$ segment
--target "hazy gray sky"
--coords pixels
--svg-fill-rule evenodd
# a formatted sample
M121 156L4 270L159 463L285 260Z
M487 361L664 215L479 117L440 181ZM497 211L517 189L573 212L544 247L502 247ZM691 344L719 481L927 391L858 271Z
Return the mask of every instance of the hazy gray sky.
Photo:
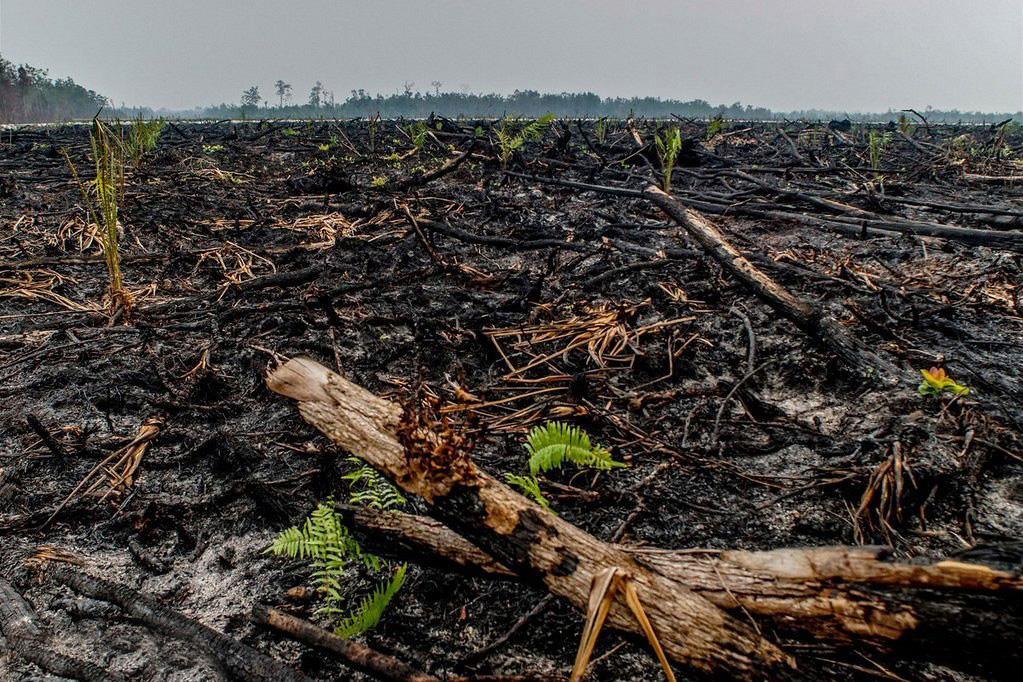
M853 111L925 107L1018 111L1023 105L1023 0L501 0L433 0L418 2L361 0L0 0L0 52L8 59L47 67L53 76L69 76L119 102L181 108L237 100L245 87L257 83L265 96L279 77L293 84L299 102L318 78L342 100L353 87L392 93L407 80L426 91L435 79L447 89L509 92L516 89L592 91L602 95L648 95L726 103L738 101L784 110L814 107Z

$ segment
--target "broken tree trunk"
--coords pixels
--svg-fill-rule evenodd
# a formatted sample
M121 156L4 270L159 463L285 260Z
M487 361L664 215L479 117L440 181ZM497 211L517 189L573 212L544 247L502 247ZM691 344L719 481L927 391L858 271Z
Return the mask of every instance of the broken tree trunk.
M367 461L407 491L424 497L447 528L430 519L394 513L379 515L341 510L346 519L368 530L379 531L417 553L433 552L449 565L505 577L510 570L523 579L539 583L584 609L592 576L605 567L618 566L629 572L639 587L641 599L668 654L677 661L705 670L739 677L778 676L793 660L745 623L752 618L783 631L836 646L864 643L887 649L928 650L927 658L946 661L951 656L981 657L968 662L984 664L984 655L996 652L987 662L1006 671L1023 656L1015 643L1023 633L1023 579L1016 573L975 563L948 561L931 564L889 563L880 548L842 548L788 549L760 552L703 550L669 551L634 549L602 542L518 495L481 471L465 457L447 462L422 460L415 445L406 452L398 437L403 428L400 409L310 360L294 358L271 373L267 382L274 391L298 400L301 414L338 444ZM620 602L612 610L612 625L636 633L637 629ZM438 445L445 436L420 432L415 436Z
M439 519L524 578L544 585L585 612L588 604L592 577L606 567L619 567L634 580L646 612L668 656L706 672L723 671L744 679L791 666L793 660L746 622L732 616L677 581L636 563L623 549L603 542L519 495L475 466L450 435L416 428L408 452L399 440L399 431L403 429L401 409L310 360L298 358L285 363L267 377L270 389L298 401L301 415L338 444L357 455L408 492L426 499ZM617 599L607 619L613 627L642 634L626 605Z
M868 376L872 374L890 382L895 382L899 371L893 364L875 354L854 338L841 322L819 306L801 299L756 267L732 245L712 222L696 210L686 207L654 185L649 185L642 195L656 205L675 222L712 257L758 296L787 317L801 329L817 339L849 366L859 368L862 373Z
M638 564L655 565L660 573L677 576L678 580L723 609L747 614L773 622L777 629L806 635L835 647L867 642L880 648L942 646L941 640L956 640L958 646L950 651L1012 648L1023 630L1023 616L1006 617L1023 599L1023 582L1017 574L976 563L946 561L935 564L905 564L886 561L887 547L788 549L758 552L707 550L672 551L622 547ZM472 543L432 518L392 511L380 512L340 505L336 508L353 532L385 556L468 573L506 579L515 574ZM975 624L971 627L959 609L965 609ZM991 626L987 632L979 627L981 621Z

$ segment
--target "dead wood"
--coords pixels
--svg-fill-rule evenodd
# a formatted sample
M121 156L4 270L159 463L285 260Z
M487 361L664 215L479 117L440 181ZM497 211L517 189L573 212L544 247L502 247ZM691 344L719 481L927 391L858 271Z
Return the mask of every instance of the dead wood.
M794 661L749 624L730 615L677 581L638 563L623 549L603 542L527 500L476 467L464 453L439 467L437 460L408 453L398 439L402 411L394 404L378 397L312 361L299 358L287 362L268 375L268 386L273 390L298 401L301 415L337 443L366 461L406 491L426 499L439 519L530 582L541 584L584 611L588 604L592 577L607 567L619 567L634 580L652 625L669 657L707 672L726 672L738 678L752 678L792 666ZM642 634L626 605L619 598L612 607L607 621L615 628ZM448 444L436 442L438 434L418 431L413 435L424 447L443 448Z
M683 228L688 235L731 274L802 329L825 345L849 366L858 368L865 376L873 375L893 382L899 371L894 365L866 348L832 314L809 302L799 298L757 268L730 243L713 223L697 211L686 207L655 186L649 185L643 195L654 203Z
M99 666L90 662L62 654L54 650L51 635L39 623L33 610L9 582L0 577L0 633L6 641L6 647L25 659L35 664L45 671L59 677L100 682L105 682L124 679L118 675L109 673Z
M396 512L378 512L362 507L337 504L335 509L355 535L364 549L383 556L413 561L419 565L430 566L454 572L495 577L513 578L517 575L498 561L438 521L428 517Z
M969 603L974 616L994 623L1023 598L1023 581L1018 575L981 564L951 560L932 564L891 563L886 547L831 547L753 552L708 550L665 551L622 547L639 564L651 564L724 609L770 620L778 630L799 631L837 647L865 641L886 648L933 640L941 630L948 638L961 636L959 604ZM469 573L507 579L514 574L484 551L432 518L396 512L382 513L342 506L339 511L360 538L382 534L376 546L388 556ZM978 633L975 642L960 641L959 648L988 648L994 640L1005 641L1008 632L1016 633L1023 624L1017 616L993 632ZM920 615L934 612L940 620L924 624ZM1000 595L1001 603L985 601L984 594Z
M48 571L56 581L67 585L80 594L115 604L126 613L165 635L188 642L215 659L234 677L243 680L272 682L286 680L297 682L310 679L286 665L257 651L233 638L206 626L160 604L153 598L140 592L66 566L53 566Z
M420 187L456 171L472 154L475 148L476 140L472 139L465 151L454 158L447 161L435 170L421 174L415 174L407 178L386 183L383 187L369 189L379 191L406 191L410 189Z
M306 644L328 650L341 656L351 667L379 679L397 682L439 682L439 678L415 669L406 663L392 656L386 655L358 642L342 638L306 621L276 609L258 606L253 609L253 620Z
M604 543L522 498L466 461L451 469L426 472L405 452L396 435L402 419L399 409L308 359L294 359L272 372L267 382L273 390L298 400L301 414L345 449L358 454L409 492L425 497L448 529L436 521L399 513L377 514L342 509L344 516L364 531L380 531L410 552L435 554L444 564L507 578L508 569L527 581L539 582L576 605L588 593L589 577L602 567L623 566L641 588L640 594L670 657L699 669L751 678L792 660L739 619L751 618L835 646L866 644L884 649L919 650L936 659L943 659L949 643L956 640L959 651L988 652L1006 645L1023 631L1020 605L1023 598L1023 579L1016 573L962 561L916 564L889 562L886 549L833 547L755 552L704 550L676 551L643 550ZM635 632L618 602L614 626Z

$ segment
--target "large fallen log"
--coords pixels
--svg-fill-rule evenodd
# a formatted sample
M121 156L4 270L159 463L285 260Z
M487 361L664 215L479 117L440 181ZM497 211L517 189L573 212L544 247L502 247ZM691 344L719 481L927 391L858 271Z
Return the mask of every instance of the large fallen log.
M666 652L675 660L701 670L745 678L783 675L795 660L762 634L762 624L832 645L869 644L874 647L915 649L937 646L929 657L942 660L948 654L1001 652L989 661L1007 672L1023 655L1015 643L1023 634L1023 580L1018 573L960 560L918 565L889 562L880 548L787 549L763 552L699 550L685 551L649 551L604 543L515 493L473 465L460 438L445 426L431 432L421 420L413 424L397 405L378 397L312 361L294 358L268 375L270 389L297 400L303 417L348 451L361 457L405 490L424 498L447 528L442 532L435 521L393 514L375 524L408 547L431 551L448 563L504 577L510 571L585 609L592 577L605 567L619 567L631 576ZM615 628L638 632L623 603L614 604L609 621ZM349 519L369 525L369 516L345 513Z
M1002 645L1012 646L1021 632L1020 617L1004 619L1004 612L1023 601L1020 576L1010 570L997 570L983 564L949 560L931 565L887 562L889 551L883 547L830 547L753 552L712 550L657 550L623 547L638 563L657 566L660 572L678 577L685 585L725 610L739 611L771 621L777 629L806 634L835 648L865 642L881 648L943 646L942 640L956 640L955 652L978 648L995 650ZM433 518L392 511L382 513L338 504L337 509L348 526L378 552L389 557L502 580L515 574L495 559ZM948 617L928 623L919 622L921 614L945 610ZM965 609L975 623L971 626L957 609ZM996 595L1007 601L991 603L984 595ZM883 590L885 594L870 595L864 590ZM984 632L978 625L983 621L990 630Z
M457 434L431 431L403 420L401 407L380 398L314 362L300 357L283 364L267 377L270 389L297 400L303 417L344 448L357 455L405 490L427 500L437 518L526 579L541 585L586 611L592 579L600 570L617 565L634 579L650 621L670 657L705 671L728 671L737 677L751 678L761 671L792 666L792 658L762 636L751 624L728 614L674 579L642 566L621 549L605 543L534 504L476 467L465 451ZM608 623L616 628L642 634L626 605L618 600L609 612ZM399 433L406 433L404 446L399 440Z

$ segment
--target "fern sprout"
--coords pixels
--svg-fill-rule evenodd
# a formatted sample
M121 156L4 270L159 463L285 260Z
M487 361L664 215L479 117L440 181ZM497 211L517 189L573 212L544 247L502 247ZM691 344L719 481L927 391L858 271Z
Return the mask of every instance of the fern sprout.
M589 435L578 427L559 422L548 422L543 426L534 427L529 433L524 447L529 455L529 467L532 475L560 468L566 461L574 463L578 466L606 470L618 467L625 467L624 463L613 460L610 452L599 446L592 444Z
M549 502L543 494L539 483L538 474L561 468L567 462L571 462L578 466L606 470L627 465L613 459L609 451L592 443L588 434L578 427L558 422L548 422L543 426L534 427L529 433L524 446L529 456L530 475L506 474L505 480L546 509L552 511Z
M284 531L276 538L269 551L276 555L292 558L313 560L317 570L325 570L329 572L342 572L353 559L362 561L366 567L372 570L379 570L381 560L374 555L364 552L345 526L340 517L329 503L321 503L307 519L303 527L293 527Z
M349 606L351 592L348 569L353 562L361 563L368 572L375 574L387 570L393 565L377 556L364 551L345 526L330 501L319 504L301 528L295 527L283 531L275 540L268 551L278 556L308 560L313 568L312 578L325 601L317 612L339 618L336 631L339 636L350 638L369 630L377 625L390 602L404 584L407 566L402 563L390 578L378 584L374 591L353 608ZM377 472L356 458L348 458L359 467L342 477L349 485L349 502L379 510L384 510L406 505L406 498Z
M384 510L404 506L407 500L399 491L374 469L355 457L349 457L348 461L359 466L355 470L341 477L348 482L350 488L349 503L380 510Z
M506 474L505 479L508 483L520 489L524 495L529 497L546 509L551 510L550 503L543 494L540 488L538 479L534 476L525 476L514 474Z
M375 627L378 623L392 600L404 584L408 567L404 564L399 566L391 578L377 587L372 594L363 599L359 606L341 620L334 631L337 635L346 638L354 637Z

